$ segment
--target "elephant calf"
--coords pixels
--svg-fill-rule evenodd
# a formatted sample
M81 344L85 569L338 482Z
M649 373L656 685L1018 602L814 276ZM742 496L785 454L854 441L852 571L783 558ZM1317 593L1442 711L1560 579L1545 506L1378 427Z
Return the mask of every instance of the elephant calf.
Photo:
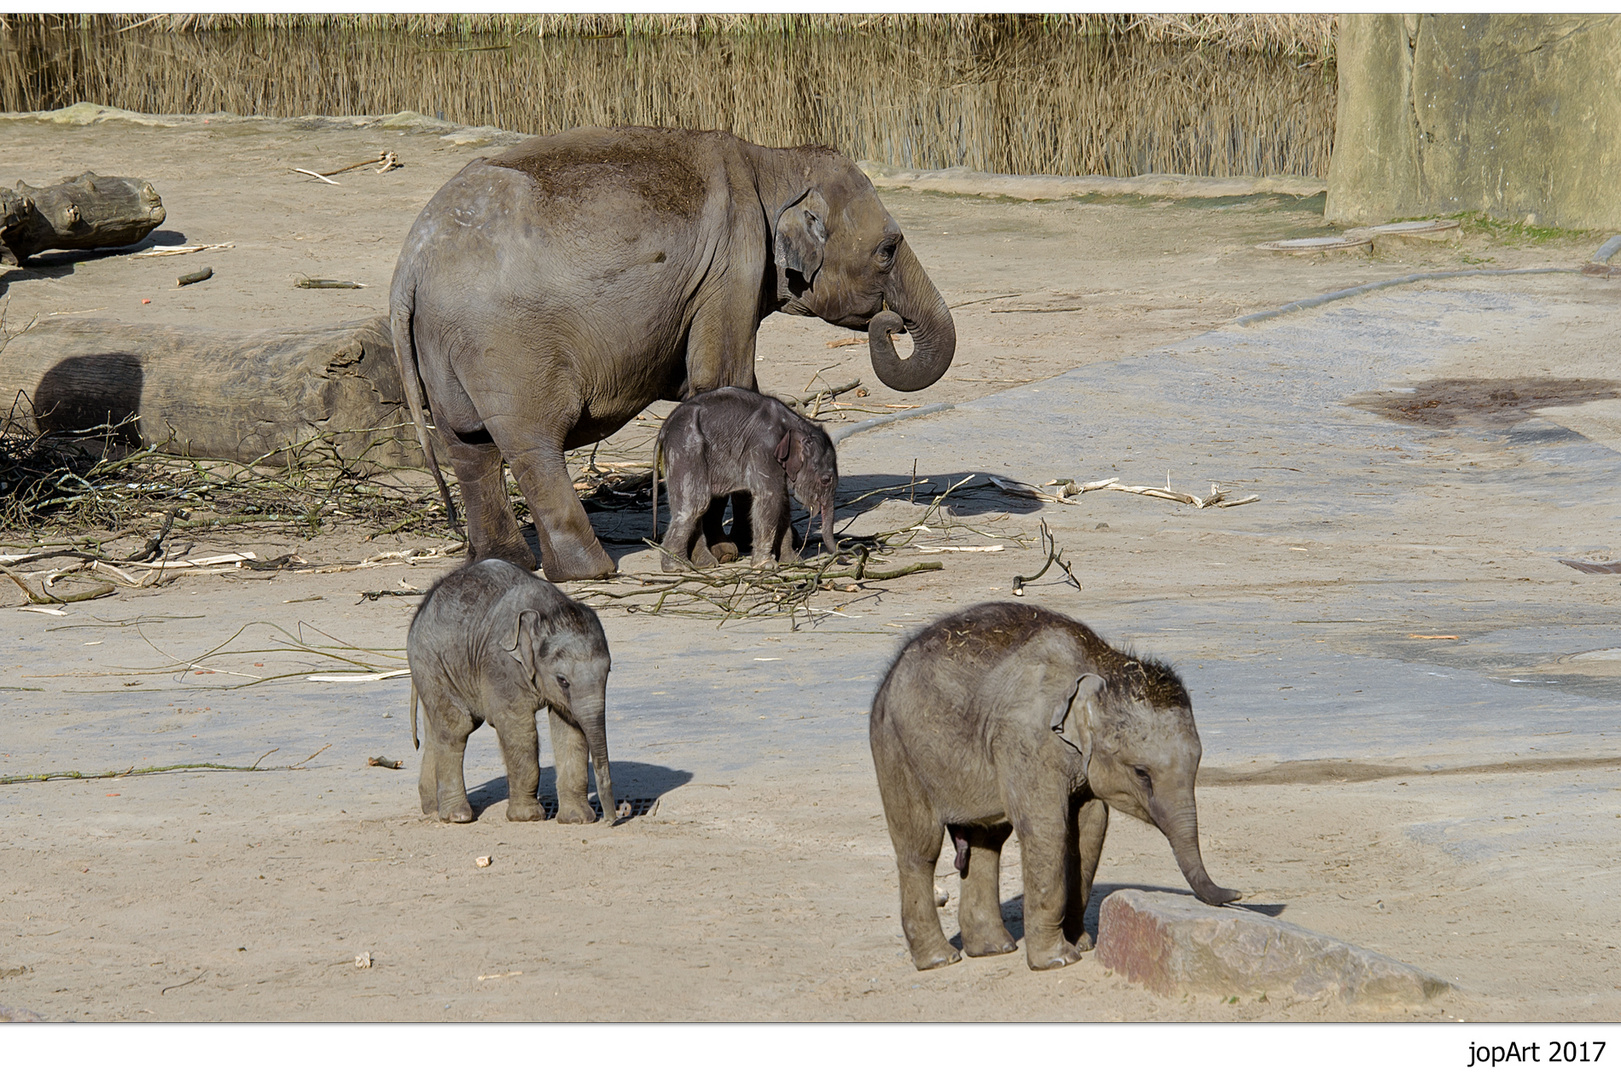
M418 784L423 812L451 822L470 822L474 817L466 795L463 762L468 736L486 720L496 729L505 763L509 789L507 817L515 821L543 821L545 813L538 801L539 759L535 712L548 709L561 823L585 823L597 820L587 798L587 749L594 764L599 798L606 820L613 820L614 806L605 730L605 691L611 657L598 616L549 583L509 563L492 558L448 574L428 591L409 627L407 649L412 682L411 713L413 742L417 747L417 699L425 708L427 745Z
M1154 825L1169 839L1181 872L1199 898L1212 906L1233 902L1240 894L1216 886L1206 873L1199 850L1194 788L1201 750L1186 689L1168 665L1115 650L1078 621L1037 607L1007 602L980 604L934 622L905 645L875 695L869 732L880 792L898 864L903 929L919 971L961 959L943 935L934 901L933 878L943 827L953 839L962 884L959 917L964 952L972 956L1011 952L1016 947L1001 918L998 884L1000 849L1012 831L1021 845L1027 963L1034 970L1068 965L1093 945L1082 924L1112 807Z
M836 550L833 534L834 499L838 483L836 451L825 430L776 399L742 388L726 387L699 394L677 406L663 424L655 448L653 536L658 537L657 460L663 458L672 516L663 547L699 566L713 565L722 542L721 521L727 496L733 496L734 520L731 541L739 551L753 549L754 565L795 561L798 542L790 523L789 489L812 514L820 514L824 549ZM675 561L666 553L663 569L675 569ZM704 537L695 543L701 525Z

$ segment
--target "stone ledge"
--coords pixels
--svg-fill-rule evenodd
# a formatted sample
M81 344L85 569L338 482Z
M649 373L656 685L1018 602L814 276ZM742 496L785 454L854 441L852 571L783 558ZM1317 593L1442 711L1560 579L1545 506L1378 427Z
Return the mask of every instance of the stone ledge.
M1327 183L1319 178L1285 175L1263 176L1212 177L1156 173L1131 177L992 174L956 167L939 170L911 170L865 160L858 163L877 189L903 188L947 194L1010 198L1029 201L1067 199L1088 196L1134 196L1164 198L1213 198L1276 194L1307 197L1325 192Z
M1229 994L1266 992L1308 999L1334 998L1346 1003L1418 1004L1454 988L1452 984L1413 966L1293 924L1236 907L1210 908L1191 896L1127 889L1111 893L1100 906L1097 959L1105 966L1161 995L1190 991Z

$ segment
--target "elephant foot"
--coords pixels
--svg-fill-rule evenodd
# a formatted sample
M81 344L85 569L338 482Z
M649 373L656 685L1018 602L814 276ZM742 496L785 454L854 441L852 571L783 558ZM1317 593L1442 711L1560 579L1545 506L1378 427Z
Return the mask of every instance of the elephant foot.
M964 941L963 952L970 957L977 957L1006 954L1016 951L1018 945L1004 927L999 935L971 933L964 931L963 937Z
M473 565L486 559L496 559L510 563L530 572L537 570L537 564L533 552L525 542L514 545L505 545L493 546L486 550L469 548L468 565Z
M520 803L509 800L506 814L508 821L544 821L546 816L543 807L537 803Z
M1082 951L1076 947L1067 943L1063 943L1057 949L1041 950L1027 948L1027 962L1030 970L1048 970L1063 967L1079 961L1082 957Z
M770 554L754 556L751 562L752 568L767 568L775 566L778 560Z
M597 813L588 805L565 804L561 805L555 819L560 824L592 824L598 820Z
M739 551L737 545L729 541L724 541L710 546L709 550L714 559L719 563L728 563L738 561Z
M612 575L616 570L615 564L593 537L590 549L563 553L552 549L544 559L542 568L547 579L553 582L596 579Z
M440 808L439 815L441 822L464 824L472 822L475 818L472 809L468 803L464 801L457 805Z
M1083 932L1074 944L1076 950L1083 953L1093 950L1095 943L1089 933Z
M941 950L924 953L913 952L914 964L917 970L924 971L946 966L961 960L961 953L947 945Z

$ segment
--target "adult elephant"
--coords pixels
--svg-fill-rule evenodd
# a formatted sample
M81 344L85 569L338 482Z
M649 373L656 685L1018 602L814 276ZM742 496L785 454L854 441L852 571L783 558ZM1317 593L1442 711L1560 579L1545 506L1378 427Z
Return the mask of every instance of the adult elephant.
M581 128L533 139L468 165L436 194L411 227L390 290L392 328L408 401L426 454L454 522L456 514L427 436L423 391L456 473L466 505L470 560L494 557L535 568L506 494L501 462L508 461L535 519L545 575L555 581L598 577L614 572L570 483L563 452L611 435L656 399L680 400L727 384L757 389L754 365L757 325L772 311L819 317L838 326L868 331L872 368L890 388L914 392L935 383L952 361L956 335L948 309L864 174L850 160L823 147L763 148L725 133L627 127ZM904 329L914 336L911 357L900 358L889 336Z

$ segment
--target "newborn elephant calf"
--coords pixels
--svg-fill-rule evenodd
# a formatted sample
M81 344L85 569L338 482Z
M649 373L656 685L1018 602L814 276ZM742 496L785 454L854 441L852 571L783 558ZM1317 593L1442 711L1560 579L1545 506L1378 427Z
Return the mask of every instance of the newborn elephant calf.
M1201 750L1186 689L1168 665L1113 649L1083 624L1041 608L1016 603L986 603L955 613L927 627L903 648L876 694L870 718L871 749L899 872L902 923L917 969L930 969L960 959L943 934L934 901L933 877L944 827L953 840L962 881L959 917L964 951L973 956L1011 952L1016 947L1001 918L998 882L1000 849L1012 831L1021 845L1027 963L1035 970L1074 963L1092 944L1082 924L1105 835L1109 806L1153 824L1169 839L1181 872L1201 901L1217 906L1240 898L1238 893L1217 887L1207 875L1199 852L1194 786Z
M724 543L720 522L726 498L733 495L734 519L731 541L739 551L753 547L754 565L795 561L798 542L790 523L789 489L810 512L821 514L823 547L833 552L834 497L838 483L836 451L824 429L774 398L741 388L726 387L699 394L679 405L664 422L655 449L653 536L658 534L657 460L662 453L672 516L664 548L703 567L716 563L715 549ZM675 561L666 553L663 569L675 569ZM701 526L704 537L695 544Z
M539 760L535 714L542 706L548 710L561 823L585 823L597 820L587 798L587 749L596 770L597 789L606 820L613 820L614 808L605 730L605 691L611 657L597 614L530 573L502 560L485 560L447 575L430 589L410 624L407 649L412 681L411 708L413 743L417 742L417 700L425 706L427 747L422 760L419 788L423 812L454 823L474 820L466 794L463 764L468 736L486 720L496 729L505 763L509 790L507 817L515 821L544 820L545 812L538 802Z

